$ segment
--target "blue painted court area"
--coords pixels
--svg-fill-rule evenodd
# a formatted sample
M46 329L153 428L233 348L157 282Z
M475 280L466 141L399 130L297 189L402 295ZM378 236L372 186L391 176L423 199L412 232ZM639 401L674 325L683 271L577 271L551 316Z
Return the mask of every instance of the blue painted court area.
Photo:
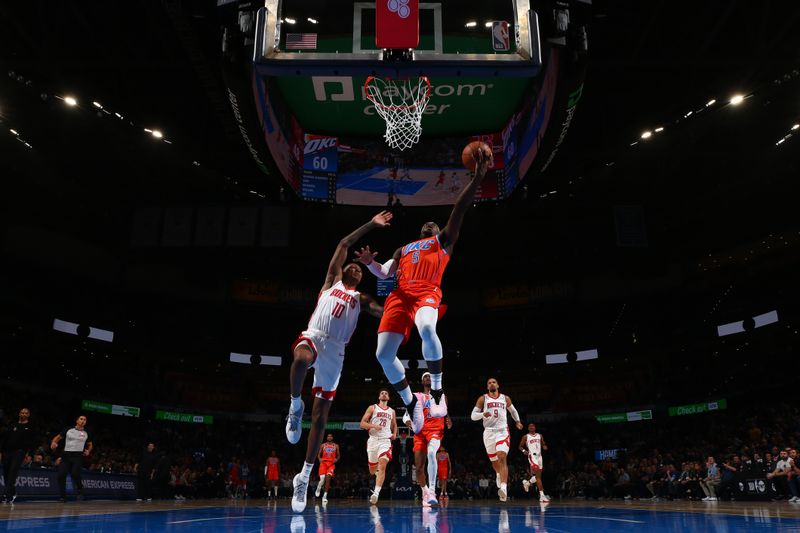
M685 512L647 509L552 504L546 507L535 504L491 504L453 503L445 508L426 510L411 504L385 502L376 507L354 502L332 503L325 508L311 504L303 514L294 514L286 503L260 506L251 502L246 506L227 506L146 511L145 507L121 503L106 510L87 514L76 505L53 507L50 514L59 513L63 515L44 518L32 517L32 513L22 512L27 518L15 518L13 512L0 522L0 530L17 531L124 532L172 533L191 532L263 533L282 532L367 532L390 533L512 532L533 531L538 533L627 531L668 532L702 531L707 532L800 531L800 519L786 517L770 510L763 512L743 510L741 515L721 513L710 507Z

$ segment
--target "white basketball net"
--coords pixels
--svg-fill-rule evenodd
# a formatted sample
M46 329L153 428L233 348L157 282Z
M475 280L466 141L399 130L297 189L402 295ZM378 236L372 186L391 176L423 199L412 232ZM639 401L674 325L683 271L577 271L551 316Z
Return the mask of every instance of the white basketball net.
M431 94L431 84L427 77L420 77L416 79L400 80L385 79L369 76L366 81L364 86L367 97L373 102L378 113L386 121L385 139L387 144L394 149L404 150L418 142L422 131L421 119Z

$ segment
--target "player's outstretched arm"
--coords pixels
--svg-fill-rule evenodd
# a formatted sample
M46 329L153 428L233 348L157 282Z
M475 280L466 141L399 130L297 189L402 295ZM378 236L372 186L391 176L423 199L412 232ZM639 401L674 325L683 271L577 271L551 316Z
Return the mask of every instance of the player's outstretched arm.
M475 421L479 421L483 418L487 418L492 415L488 411L484 412L484 408L485 400L484 396L480 396L476 402L476 404L471 414L471 420Z
M372 252L369 246L365 246L360 249L362 250L354 252L355 260L365 265L374 275L380 279L386 279L394 275L398 267L399 261L401 257L401 250L399 247L395 252L392 259L383 264L375 261L375 257L378 255L378 251Z
M507 409L512 418L515 422L515 425L518 430L522 430L523 428L518 412L514 406L510 397L506 395Z
M441 245L450 252L458 239L465 214L471 203L473 202L475 194L486 173L491 155L481 151L476 153L476 169L472 178L466 187L462 190L457 199L445 228L440 232L439 239Z
M360 302L362 306L362 310L377 318L381 318L383 314L384 309L372 296L362 293L360 295Z
M519 450L524 454L526 455L528 454L527 443L527 435L523 435L520 442L519 446Z
M376 215L367 223L358 228L348 235L341 239L330 261L324 284L322 290L326 290L342 279L342 268L347 258L347 250L353 245L364 235L372 229L389 226L389 223L393 216L391 212L387 211L383 211Z
M368 421L371 419L374 409L374 405L370 405L365 412L360 422L360 428L365 430L378 429L372 424Z

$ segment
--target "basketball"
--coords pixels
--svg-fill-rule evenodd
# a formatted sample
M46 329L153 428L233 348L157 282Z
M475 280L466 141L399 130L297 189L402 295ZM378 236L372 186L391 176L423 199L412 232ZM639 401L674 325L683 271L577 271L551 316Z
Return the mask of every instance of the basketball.
M492 157L492 149L486 144L480 141L473 141L464 147L462 154L462 165L469 170L474 172L476 167L476 159L475 155L478 150L482 150L486 153L488 157Z

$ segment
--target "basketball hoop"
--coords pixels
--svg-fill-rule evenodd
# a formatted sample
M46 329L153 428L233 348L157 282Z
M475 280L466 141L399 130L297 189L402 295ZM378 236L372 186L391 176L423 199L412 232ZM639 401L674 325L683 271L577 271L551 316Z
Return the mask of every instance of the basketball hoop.
M399 80L386 79L370 76L366 80L364 87L366 96L373 102L378 113L386 122L385 140L391 148L402 150L410 147L419 141L422 129L421 124L421 119L431 94L431 84L427 77L423 76L415 79Z

